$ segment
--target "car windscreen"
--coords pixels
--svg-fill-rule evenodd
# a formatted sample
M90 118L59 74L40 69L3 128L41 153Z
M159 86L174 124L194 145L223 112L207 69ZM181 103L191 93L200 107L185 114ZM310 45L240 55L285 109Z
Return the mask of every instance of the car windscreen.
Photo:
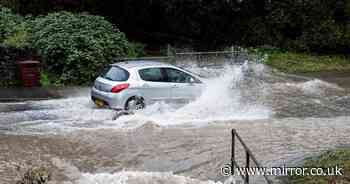
M100 76L100 77L113 81L127 81L129 78L129 72L124 69L121 68L117 66L110 66L112 67L107 67L102 73Z

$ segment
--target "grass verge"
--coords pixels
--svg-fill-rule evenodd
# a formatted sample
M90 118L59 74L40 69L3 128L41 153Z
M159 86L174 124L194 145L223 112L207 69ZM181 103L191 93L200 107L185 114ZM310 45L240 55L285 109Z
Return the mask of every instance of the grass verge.
M338 167L344 169L342 170L343 176L291 176L288 178L290 182L288 183L293 184L327 184L331 183L338 184L349 184L350 182L350 149L341 149L343 150L328 151L316 157L308 158L306 159L304 164L303 167L312 168L326 168L323 170L327 172L327 168L333 168L337 166Z
M47 71L42 71L40 75L40 80L41 86L45 87L49 87L53 86L57 87L60 86L64 86L64 84L59 81L57 76L54 74L50 73Z
M282 52L272 52L268 53L268 57L266 63L266 64L283 72L290 73L307 73L312 72L333 71L350 71L350 59L343 56L315 56L307 54L300 53Z

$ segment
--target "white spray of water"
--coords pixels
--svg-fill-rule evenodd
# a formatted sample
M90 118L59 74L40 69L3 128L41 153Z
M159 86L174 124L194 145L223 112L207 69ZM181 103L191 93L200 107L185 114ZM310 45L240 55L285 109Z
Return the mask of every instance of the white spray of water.
M324 96L324 92L329 92L335 90L339 91L340 88L335 85L318 80L312 80L304 82L285 82L269 83L265 81L266 76L269 76L269 72L263 64L258 64L246 63L242 65L232 65L221 68L200 68L196 66L191 66L186 68L197 73L204 74L209 78L205 81L206 87L202 94L194 101L180 107L174 104L169 104L162 102L151 105L133 115L123 116L115 121L112 118L115 112L109 109L97 109L88 96L74 97L63 99L34 102L30 103L36 110L30 110L22 112L4 113L2 114L4 122L16 122L6 127L11 130L9 131L46 133L51 132L56 133L62 131L71 131L79 129L114 128L132 129L143 125L149 122L162 126L176 126L186 124L186 126L202 126L219 121L267 119L271 117L274 113L271 106L263 104L266 96L273 95L272 90L280 90L288 92L292 90L296 93L301 92L306 95L319 96Z
M312 95L315 94L319 95L323 95L324 91L325 91L324 89L342 90L343 89L338 86L337 85L325 82L318 79L314 79L314 80L309 81L298 85L297 87L301 88L304 92L304 93Z
M257 103L243 103L241 99L241 90L240 85L245 79L244 74L248 67L246 63L245 65L239 65L226 67L220 76L210 79L206 81L206 88L198 99L178 109L174 108L170 104L159 103L149 106L145 110L138 112L132 116L125 116L115 121L119 123L128 122L143 122L152 121L161 125L170 125L188 123L199 125L212 121L237 120L241 120L264 119L268 118L273 113L269 108Z
M111 109L99 109L95 107L88 96L36 102L30 103L34 107L42 108L40 109L8 114L8 119L18 118L18 121L12 126L22 131L37 132L51 132L68 131L85 128L135 128L149 122L163 126L169 126L183 124L188 124L198 126L202 126L214 121L237 120L265 119L270 117L272 111L267 107L253 101L248 103L242 100L241 92L242 88L240 85L246 80L245 75L247 70L253 70L253 73L263 72L263 64L259 67L249 66L247 64L229 66L219 69L203 69L204 73L212 77L205 81L206 87L202 94L195 100L186 105L179 108L179 105L167 104L162 102L147 106L144 110L137 112L133 115L123 116L115 121L111 121L114 113Z
M280 90L287 90L287 91L291 89L296 90L300 90L304 95L317 96L322 96L326 95L326 92L332 92L330 91L339 92L344 91L344 89L335 84L326 82L318 79L311 79L313 80L308 80L310 81L296 83L294 82L280 83L276 83L273 87Z
M222 184L221 182L207 181L201 181L182 176L175 175L171 173L166 173L144 172L138 172L125 171L112 174L107 173L93 174L82 174L81 178L77 182L77 184L165 184L163 183L172 184Z
M188 177L179 175L176 175L171 172L157 172L135 171L123 171L112 173L108 173L104 172L100 173L84 173L80 172L78 168L73 165L69 162L58 158L53 158L51 161L59 170L60 173L65 176L66 180L69 180L65 183L80 184L166 184L228 184L234 184L237 180L241 181L241 178L235 177L229 177L223 182L217 182L209 180L205 181L202 181Z

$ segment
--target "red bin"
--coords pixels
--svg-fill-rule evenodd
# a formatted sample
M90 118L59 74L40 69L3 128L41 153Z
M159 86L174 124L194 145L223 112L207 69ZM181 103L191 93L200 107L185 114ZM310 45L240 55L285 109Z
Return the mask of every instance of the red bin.
M21 81L22 79L23 86L28 87L33 87L40 86L40 62L38 61L22 61L18 63L20 71Z

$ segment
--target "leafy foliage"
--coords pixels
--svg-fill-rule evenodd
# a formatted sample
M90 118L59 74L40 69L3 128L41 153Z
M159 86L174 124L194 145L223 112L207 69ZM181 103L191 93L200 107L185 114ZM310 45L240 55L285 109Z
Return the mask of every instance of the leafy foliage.
M10 9L6 8L5 8L0 5L0 42L3 42L5 38L15 33L16 31L15 29L23 20L24 19L20 16L13 13Z
M273 45L299 51L308 51L320 53L340 53L345 54L349 53L349 35L348 37L350 21L349 23L350 14L347 13L350 2L349 0L328 0L330 1L317 0L309 1L303 0L301 1L273 1L270 5L270 10L267 16L267 22L271 30L272 36L276 36L275 44Z
M144 48L145 50L145 45L141 43L134 43L130 42L129 45L130 48L128 53L128 57L142 57L146 55L145 51Z
M118 30L110 23L102 17L83 14L74 14L66 12L60 12L58 13L51 13L44 17L40 17L31 22L31 41L32 45L39 53L46 62L49 71L58 75L60 82L72 84L84 84L93 81L97 75L97 71L107 64L111 63L114 57L123 56L128 54L129 47L128 42L124 34Z
M3 41L3 44L6 46L16 48L30 48L29 41L30 34L28 28L27 22L26 21L22 21L24 22L18 24L13 28L13 32L12 34L7 36Z
M133 40L149 44L162 45L162 44L191 45L199 49L213 49L230 45L253 46L268 45L298 51L308 51L320 53L343 54L350 53L350 0L285 0L281 1L261 0L223 0L211 1L195 0L191 1L183 0L173 0L169 1L159 0L129 0L107 1L101 3L97 0L70 0L60 1L32 0L26 1L14 0L7 4L23 14L32 14L36 15L59 10L66 10L78 12L86 11L107 17L122 30Z
M101 2L97 0L27 0L2 0L1 4L23 15L31 14L35 16L62 10L74 12L88 12L105 17L120 28L133 41L145 43L151 48L157 48L161 45L170 44L181 46L193 47L198 50L207 50L221 48L234 44L246 47L252 47L269 46L291 51L290 53L273 53L267 63L282 70L292 72L303 72L334 69L339 70L349 69L347 59L340 57L319 57L308 54L292 54L296 52L336 55L348 55L350 51L350 0L302 0L298 1L290 0L277 1L263 0L225 0L209 1L197 0L193 1L179 0L164 1L160 0L129 0L107 1ZM74 14L66 12L54 13L34 19L24 18L13 13L7 8L0 7L0 42L7 46L16 48L33 47L40 52L47 64L49 72L60 80L53 83L73 83L82 84L92 80L99 68L107 63L111 62L111 58L126 55L132 57L143 56L144 45L136 43L128 43L123 33L116 29L102 17L83 14Z

